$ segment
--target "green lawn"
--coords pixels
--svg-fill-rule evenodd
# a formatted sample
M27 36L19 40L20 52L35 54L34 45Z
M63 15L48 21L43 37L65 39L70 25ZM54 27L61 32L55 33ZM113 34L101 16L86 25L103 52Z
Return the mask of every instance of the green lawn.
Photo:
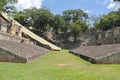
M31 63L26 64L8 63L0 63L0 80L120 80L120 65L97 65L89 63L78 57L72 54L68 53L68 51L67 50L63 50L59 52L55 52L53 51L41 57L35 61Z

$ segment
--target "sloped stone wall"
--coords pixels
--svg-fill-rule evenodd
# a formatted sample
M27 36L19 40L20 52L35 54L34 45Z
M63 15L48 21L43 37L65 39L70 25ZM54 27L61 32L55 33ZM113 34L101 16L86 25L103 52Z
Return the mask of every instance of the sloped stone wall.
M80 47L76 49L71 50L70 52L81 57L82 58L92 63L97 64L120 64L120 44L110 44L108 45L93 46L88 46Z
M18 56L6 50L0 48L0 62L13 62L26 63L27 61L25 58Z
M17 62L24 63L28 63L32 62L32 61L37 59L39 57L49 52L49 50L35 45L24 44L16 42L8 41L4 40L0 40L0 61L7 62Z
M107 56L97 59L93 59L92 62L92 63L101 64L120 64L120 53L115 53L117 54L114 54Z
M72 53L78 56L79 56L85 60L87 60L87 61L92 63L95 64L120 64L120 53L118 53L106 56L99 58L94 58L87 56L79 54L72 52L70 53Z

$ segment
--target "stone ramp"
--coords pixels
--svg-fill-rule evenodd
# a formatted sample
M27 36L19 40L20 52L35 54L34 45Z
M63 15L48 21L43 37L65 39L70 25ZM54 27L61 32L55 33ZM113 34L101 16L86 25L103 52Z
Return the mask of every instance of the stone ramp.
M46 46L48 46L50 50L60 51L61 49L61 48L47 41L41 37L38 36L23 26L21 24L21 31L23 32L35 40Z
M69 51L72 53L79 56L84 59L92 63L104 64L107 63L114 63L112 64L120 63L120 44L111 44L107 45L95 46L88 46L80 47L76 49Z
M44 54L49 52L49 50L44 48L33 45L26 44L20 43L15 42L7 41L0 40L0 60L3 61L8 62L6 61L11 62L21 62L25 63L30 62L35 59L39 57Z

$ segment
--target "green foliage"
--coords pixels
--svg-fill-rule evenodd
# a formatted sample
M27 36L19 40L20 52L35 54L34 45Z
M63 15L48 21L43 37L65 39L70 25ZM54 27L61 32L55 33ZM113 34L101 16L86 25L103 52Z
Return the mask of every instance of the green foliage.
M79 36L79 34L86 31L88 27L87 22L88 18L89 18L87 13L84 11L80 9L77 9L73 10L68 10L63 12L63 17L66 23L69 24L71 33L73 34L74 40L75 42L77 40L77 36ZM69 30L69 27L68 28Z
M120 10L119 10L115 12L110 12L109 14L105 15L102 17L101 17L100 21L96 22L95 25L98 29L103 30L103 31L106 30L110 29L114 27L119 27L120 25L119 20L120 22Z
M59 15L55 15L54 18L52 25L53 23L52 27L53 25L53 30L56 34L57 33L63 30L62 28L64 28L65 23L63 18L58 14Z
M88 26L87 23L88 18L88 14L84 12L84 11L80 9L76 10L70 10L64 11L62 16L58 14L57 15L53 15L48 9L41 8L41 9L32 8L30 9L25 9L25 10L21 12L17 12L14 16L15 19L23 25L26 26L33 26L35 32L41 36L42 36L42 35L44 32L50 30L48 31L52 31L56 33L56 34L61 32L64 33L68 33L66 32L70 31L74 34L74 38L76 38L80 33L81 32L85 32ZM76 39L75 40L76 42Z
M25 26L27 23L26 21L28 17L27 16L25 13L21 12L17 12L14 16L15 21L16 20L21 24Z
M53 20L53 15L49 10L45 9L40 9L39 8L38 13L35 18L34 23L35 28L41 32L42 33L48 30L47 29L46 27L49 25L50 25L51 20Z
M84 32L88 29L88 25L85 21L79 20L78 19L75 23L79 25L81 29L81 30L79 31Z
M67 33L68 32L70 28L70 24L66 23L65 22L64 20L64 25L60 27L60 31L64 33Z
M74 42L78 41L77 40L77 37L81 31L81 29L80 25L76 24L73 22L71 24L71 31L74 38Z
M4 11L8 13L13 13L15 10L16 9L13 5L15 2L16 4L18 0L0 0L0 11Z
M26 64L10 63L0 63L0 80L119 80L120 78L120 66L119 64L99 65L89 63L78 57L72 54L70 54L67 50L63 50L59 52L55 51L52 51L48 53L48 54L41 57L35 61L31 63Z
M72 22L74 22L78 20L84 20L84 21L88 19L88 14L84 11L80 9L76 9L74 10L67 10L63 12L63 16L66 22L74 21Z
M77 22L72 22L71 25L71 29L70 27L71 31L71 32L74 38L74 42L78 41L77 40L77 36L79 36L79 34L85 32L88 28L88 26L85 21L79 20L75 21Z
M30 27L28 26L32 26L34 29L36 33L40 35L41 33L41 36L43 32L47 31L50 27L52 23L51 24L51 20L53 20L53 14L47 9L42 8L38 9L33 7L34 8L29 9L26 9L22 12L17 12L14 16L15 20L16 20L22 24L22 25Z

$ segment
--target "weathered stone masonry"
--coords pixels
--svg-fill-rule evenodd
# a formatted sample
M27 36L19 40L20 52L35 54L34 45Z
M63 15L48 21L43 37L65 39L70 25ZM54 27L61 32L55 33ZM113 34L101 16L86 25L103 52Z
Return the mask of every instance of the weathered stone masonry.
M80 40L83 42L80 44L85 45L89 45L87 46L96 45L109 44L115 44L120 43L120 27L116 27L109 30L105 31L99 31L95 30L97 31L93 30L89 30L87 33L83 34L84 35L80 37Z

